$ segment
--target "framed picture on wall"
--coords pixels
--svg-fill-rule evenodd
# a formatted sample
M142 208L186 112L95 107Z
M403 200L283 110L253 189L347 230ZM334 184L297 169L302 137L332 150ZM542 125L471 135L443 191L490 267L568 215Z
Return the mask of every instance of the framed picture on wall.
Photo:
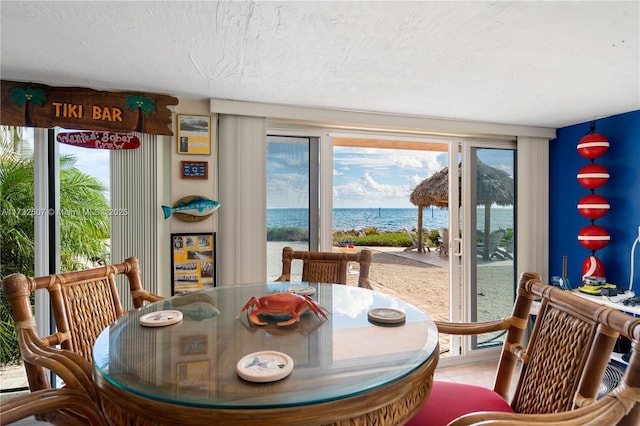
M215 233L173 233L171 236L171 272L172 294L181 294L202 289L215 287L216 268L215 253Z
M211 152L211 116L182 115L178 115L178 127L177 131L178 149L178 154L194 154L209 155Z

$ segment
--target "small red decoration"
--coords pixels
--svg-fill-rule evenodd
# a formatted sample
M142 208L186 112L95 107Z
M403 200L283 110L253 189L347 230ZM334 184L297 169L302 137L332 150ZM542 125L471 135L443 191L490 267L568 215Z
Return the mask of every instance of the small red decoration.
M589 159L594 159L601 156L607 151L609 147L609 143L608 139L604 136L596 133L591 133L593 134L588 134L581 139L577 146L578 153L582 156Z
M590 164L581 168L577 174L577 178L580 184L584 187L591 189L595 189L600 187L604 185L608 182L609 178L609 174L607 169L603 166L598 164Z
M590 225L585 227L580 231L578 235L578 239L581 245L586 248L593 251L601 249L607 246L610 240L610 236L607 230L599 226L595 225Z
M602 196L595 194L590 194L581 198L578 203L577 207L580 213L585 217L589 219L594 220L602 217L606 215L610 209L610 205L607 199Z
M605 272L604 266L602 262L598 257L594 256L588 256L584 261L582 265L582 277L606 277Z

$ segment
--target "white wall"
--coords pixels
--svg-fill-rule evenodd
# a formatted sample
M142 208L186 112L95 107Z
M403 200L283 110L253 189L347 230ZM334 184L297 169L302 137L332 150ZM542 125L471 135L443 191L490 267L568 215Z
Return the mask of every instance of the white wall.
M218 191L217 176L218 172L217 161L217 114L210 114L210 105L209 100L198 101L181 99L175 109L175 113L173 117L173 129L171 163L171 197L173 204L183 197L193 195L198 195L217 201ZM177 143L177 118L178 114L211 116L211 155L178 154ZM211 216L200 222L183 222L174 217L170 217L172 233L199 232L215 232L217 228L217 214L215 211ZM187 179L181 178L180 161L208 161L208 179Z

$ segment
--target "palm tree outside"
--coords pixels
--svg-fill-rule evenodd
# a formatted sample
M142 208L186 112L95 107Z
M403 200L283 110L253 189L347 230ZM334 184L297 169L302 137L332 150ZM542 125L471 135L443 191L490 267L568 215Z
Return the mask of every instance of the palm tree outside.
M109 205L106 185L94 177L82 172L75 167L76 161L75 156L61 156L60 161L60 211L51 213L60 215L60 234L61 270L68 271L86 268L95 260L108 260L110 228ZM0 150L0 279L12 273L22 273L29 276L34 276L34 215L50 213L34 211L34 159L31 153L18 152L15 148L21 145L14 137L21 137L21 132L2 127ZM0 311L0 364L16 362L20 359L10 308L2 292Z

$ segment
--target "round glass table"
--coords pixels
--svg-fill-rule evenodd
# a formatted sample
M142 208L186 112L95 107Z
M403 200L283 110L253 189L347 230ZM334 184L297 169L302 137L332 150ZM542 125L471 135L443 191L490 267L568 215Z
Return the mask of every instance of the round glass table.
M316 294L310 297L325 309L327 319L308 310L300 315L300 321L280 327L275 322L288 320L287 314L277 317L258 315L268 325L255 325L248 316L255 306L241 313L242 308L253 296L264 303L263 296L284 291L293 286L300 288L302 283L278 282L220 287L165 299L132 312L116 321L101 333L93 348L94 377L99 388L105 413L113 424L220 424L300 425L352 423L357 424L402 424L412 417L429 395L439 354L437 329L429 315L396 297L363 288L333 284L303 283L303 287L312 287ZM237 371L239 361L252 353L275 352L285 354L292 364L293 369L275 380L266 382L241 377ZM172 311L183 319L171 325L148 326L155 316L151 312Z

